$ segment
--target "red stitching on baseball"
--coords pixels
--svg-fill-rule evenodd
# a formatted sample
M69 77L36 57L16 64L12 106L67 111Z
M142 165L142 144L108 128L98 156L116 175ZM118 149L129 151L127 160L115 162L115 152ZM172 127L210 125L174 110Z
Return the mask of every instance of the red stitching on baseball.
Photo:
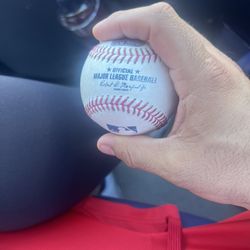
M135 57L134 64L136 64L138 62L139 58L139 53L137 48L135 48L135 52L136 56Z
M132 104L136 101L135 97L134 100L133 98L131 102L127 104L127 111L130 115L130 108ZM128 97L127 99L129 99Z
M124 54L121 59L120 62L121 64L123 62L127 55L127 51L125 47L124 46L123 52Z
M117 54L118 55L114 58L113 63L115 63L117 59L121 56L121 53L120 52L121 48L118 48Z
M117 111L121 111L119 109L119 103L122 97L123 96L119 96L119 97L114 104L115 108L116 106ZM123 109L122 111L124 111Z
M99 54L97 53L93 53L92 56L94 60L97 56Z
M154 107L152 105L147 109L146 109L143 116L141 117L144 118L145 118L146 114L148 114L149 110L150 110Z
M138 116L140 116L140 114L144 108L149 104L147 103L145 103L142 107L138 108L139 112L138 111Z
M105 112L105 109L103 101L103 96L101 96L100 102L100 106L103 112L104 110Z
M148 57L148 64L151 60L151 55L150 51L146 48L145 50L146 50Z
M158 116L160 112L159 111L155 114L153 114L155 115L151 117L149 121L155 124L156 123L157 123L156 117Z
M157 56L155 52L150 48L149 48L154 57L154 62L156 62L157 58Z
M119 61L119 63L122 63L126 58L127 57L128 58L126 62L128 65L129 63L138 64L138 63L142 64L146 62L150 63L152 59L155 63L157 59L161 60L151 48L134 48L118 47L104 46L100 45L96 45L89 53L89 57L95 60L99 60L104 61L105 59L108 63L111 59L113 62Z
M104 59L108 56L111 49L111 48L110 46L107 50L107 53L105 53L101 60L101 61L106 60Z
M148 114L148 116L144 119L147 120L150 118L150 117L157 109L156 108L154 109L146 114Z
M109 57L107 58L107 62L109 62L113 55L116 55L114 54L115 48L113 48L111 52Z
M108 111L110 111L108 100L109 99L109 95L107 95L104 103L105 104Z
M125 104L129 98L128 96L127 98L123 99L125 100L121 102L122 110L124 113L125 111L125 107L128 105Z
M141 104L143 102L141 101L134 106L133 107L134 111L133 109L133 114L137 113L136 112L136 111Z
M85 105L84 105L86 113L90 116L91 116L96 113L102 112L107 110L110 111L110 110L115 111L120 111L135 115L139 117L141 116L142 119L149 122L155 126L157 128L158 128L162 127L165 123L167 119L166 115L155 108L152 105L148 107L149 103L145 103L144 104L142 100L138 101L135 97L131 100L130 101L130 97L116 96L112 96L111 100L109 96L107 94L106 98L103 96L94 98ZM143 114L142 116L140 115Z
M100 106L99 104L98 106L98 99L95 99L94 106L95 104L96 109L100 112L101 111Z
M103 47L100 52L97 58L97 60L100 60L101 56L106 53L105 52L106 47Z
M142 54L142 65L144 63L146 56L146 55L143 50L144 49L140 49Z
M111 106L111 108L114 112L115 111L114 104L115 97L114 95L112 99L111 100L111 104L110 102Z
M94 100L92 100L89 106L89 107L93 107L94 108L89 110L92 112L98 112L95 110L96 108L93 103Z

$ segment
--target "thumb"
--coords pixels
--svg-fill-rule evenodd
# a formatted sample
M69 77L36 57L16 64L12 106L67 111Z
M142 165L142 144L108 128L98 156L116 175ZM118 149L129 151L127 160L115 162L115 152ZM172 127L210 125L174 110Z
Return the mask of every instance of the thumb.
M171 173L171 169L175 169L178 164L177 159L181 159L179 155L182 151L181 148L182 144L177 141L173 136L168 138L162 138L158 139L145 136L120 136L112 134L106 134L99 139L97 143L97 147L101 152L106 154L115 156L127 164L128 166L142 169L162 176L164 171L165 173L167 167Z

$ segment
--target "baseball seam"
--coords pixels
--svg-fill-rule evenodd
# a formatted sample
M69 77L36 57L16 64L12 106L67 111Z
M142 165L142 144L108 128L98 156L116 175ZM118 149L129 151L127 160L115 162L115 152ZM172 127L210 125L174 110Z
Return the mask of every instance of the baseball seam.
M160 59L159 58L155 52L150 48L137 48L117 47L104 46L96 45L90 52L88 56L94 60L110 62L115 63L115 62L121 64L127 57L126 63L129 64L141 64L153 62L155 62Z
M105 111L110 111L114 112L117 111L135 115L146 121L147 121L157 128L161 128L165 123L167 119L166 115L162 112L158 110L152 105L147 102L139 101L135 98L126 97L120 96L112 96L106 95L108 96L104 96L96 97L89 101L84 107L87 114L91 117L93 114Z

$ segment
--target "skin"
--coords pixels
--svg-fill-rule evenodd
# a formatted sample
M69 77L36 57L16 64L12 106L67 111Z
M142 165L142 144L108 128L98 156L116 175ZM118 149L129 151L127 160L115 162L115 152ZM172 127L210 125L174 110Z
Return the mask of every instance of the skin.
M147 41L168 67L170 75L179 98L179 102L175 121L171 132L167 138L156 139L144 136L120 136L109 134L102 136L97 143L98 150L106 154L113 155L125 162L128 166L145 170L160 176L180 187L184 188L206 199L221 203L237 205L250 209L250 81L233 61L217 49L199 33L178 16L172 7L166 3L162 2L145 7L116 12L96 25L93 29L94 36L101 41L126 37Z

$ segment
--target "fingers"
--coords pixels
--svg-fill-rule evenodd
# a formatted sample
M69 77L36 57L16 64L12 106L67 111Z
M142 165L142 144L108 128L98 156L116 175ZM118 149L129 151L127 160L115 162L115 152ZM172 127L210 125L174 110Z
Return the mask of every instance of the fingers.
M150 6L121 11L115 13L96 25L93 29L93 33L96 38L100 40L110 40L125 37L147 41L168 67L170 76L173 81L174 86L180 100L195 92L198 88L214 88L214 80L223 88L227 87L229 81L226 81L226 78L232 78L233 71L237 76L240 70L227 56L220 52L208 41L204 37L178 16L171 6L165 2L161 2ZM203 89L203 93L208 90Z
M177 139L172 137L169 138L159 139L143 136L119 136L112 134L106 134L99 139L97 145L98 149L105 154L114 155L121 160L127 164L128 166L142 169L146 171L152 172L165 178L171 179L171 175L177 172L178 166L179 165L178 160L181 159L181 155L184 149L184 143L179 143Z
M194 68L199 71L199 69L206 59L204 46L203 37L178 16L171 6L166 3L162 2L150 6L117 12L112 15L98 24L93 29L93 33L96 38L100 40L109 40L124 37L143 40L149 42L151 46L155 51L163 60L167 64L170 69L178 69L183 68L192 70L191 74L194 70Z

